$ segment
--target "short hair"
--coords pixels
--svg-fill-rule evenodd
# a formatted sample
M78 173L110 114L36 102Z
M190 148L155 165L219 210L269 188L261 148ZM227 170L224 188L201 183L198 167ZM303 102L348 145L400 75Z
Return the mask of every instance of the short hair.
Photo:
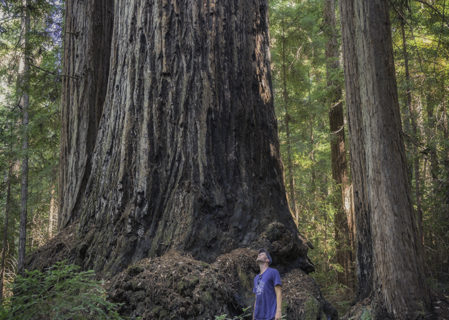
M266 249L262 248L259 250L259 254L261 253L265 253L267 257L269 260L269 264L273 263L272 262L272 259L269 253Z

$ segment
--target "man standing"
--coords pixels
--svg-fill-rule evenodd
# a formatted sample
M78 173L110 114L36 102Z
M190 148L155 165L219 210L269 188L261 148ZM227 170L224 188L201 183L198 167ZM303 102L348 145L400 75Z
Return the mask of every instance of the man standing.
M264 249L260 249L256 262L259 264L260 272L254 279L254 284L253 291L256 295L253 318L255 320L280 320L282 316L281 313L282 298L281 293L281 280L279 272L275 269L268 266L272 263L271 255Z

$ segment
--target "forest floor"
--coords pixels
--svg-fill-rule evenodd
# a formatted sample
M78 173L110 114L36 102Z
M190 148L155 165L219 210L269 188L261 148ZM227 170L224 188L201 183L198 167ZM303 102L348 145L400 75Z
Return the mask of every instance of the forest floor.
M217 316L227 315L231 317L240 315L244 308L252 308L254 303L253 280L259 270L256 263L257 249L239 248L218 257L214 262L210 263L194 259L191 255L174 251L170 251L159 257L147 258L138 261L117 274L110 276L97 274L99 279L103 279L110 301L122 303L119 313L132 319L139 317L143 319L213 319ZM297 267L282 274L283 288L283 309L288 319L337 319L336 310L323 297L315 280ZM30 270L37 269L42 270L59 261L63 260L83 266L83 259L79 249L84 241L76 238L76 231L73 226L62 231L47 243L27 257L26 268Z
M210 264L196 260L190 256L174 251L170 251L161 257L144 259L117 275L106 284L111 300L117 302L125 302L120 312L133 317L141 316L145 319L213 319L217 316L224 315L233 316L241 314L243 309L247 307L252 308L254 301L254 294L252 293L253 279L258 270L254 260L258 251L247 249L237 249L229 253L221 255L216 261ZM322 297L316 282L309 276L299 269L295 269L283 276L284 311L288 319L316 319L320 317L326 320L325 312L331 319L336 319L336 314L332 315L332 308Z
M252 292L253 280L258 271L255 261L258 251L246 248L241 248L220 256L212 263L196 260L191 255L174 251L170 251L160 257L142 259L114 276L105 279L105 287L111 301L122 303L119 313L132 319L140 316L144 319L212 319L225 314L232 317L241 314L244 308L253 306L255 296ZM323 297L322 292L329 292L324 287L322 291L313 278L300 269L294 269L282 274L283 290L283 313L290 319L337 319L336 311L328 301ZM45 245L27 257L27 269L44 269L58 261L67 259L72 263L77 263L75 251L76 242L73 228L60 233ZM370 307L368 303L360 302L352 306L348 305L348 296L344 294L340 296L335 294L329 297L329 301L341 311L348 310L350 312L340 312L341 319L364 319L364 314ZM433 317L428 319L449 320L449 298L443 294L433 291Z

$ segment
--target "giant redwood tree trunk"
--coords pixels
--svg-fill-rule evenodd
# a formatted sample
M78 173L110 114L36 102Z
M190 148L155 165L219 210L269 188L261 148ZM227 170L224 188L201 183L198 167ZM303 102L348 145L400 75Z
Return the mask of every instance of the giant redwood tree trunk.
M389 316L395 319L413 319L421 317L429 305L429 295L424 282L423 262L420 255L417 225L411 201L406 166L406 160L402 135L393 57L392 44L387 0L342 0L341 6L347 98L351 144L351 159L353 168L357 231L357 254L359 289L360 298L372 296L376 312L375 318L384 319Z
M195 258L210 261L219 255L239 247L269 245L277 261L284 265L299 266L308 271L313 269L306 256L306 247L301 240L289 212L284 189L270 78L266 0L214 1L184 1L180 0L134 1L116 0L113 7L107 1L99 0L83 2L68 0L66 4L67 12L65 58L66 77L63 90L63 132L61 164L60 229L76 225L77 237L84 242L76 248L81 263L100 271L114 274L133 262L149 256L158 256L172 248L191 253Z

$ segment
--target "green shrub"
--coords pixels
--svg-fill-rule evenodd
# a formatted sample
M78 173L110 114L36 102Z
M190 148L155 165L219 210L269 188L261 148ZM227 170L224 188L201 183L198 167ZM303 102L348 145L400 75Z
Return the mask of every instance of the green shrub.
M239 320L252 319L251 305L250 307L243 308L242 313L241 315L230 318L228 315L224 314L217 316L215 316L215 320ZM286 316L284 315L283 314L281 319L286 319Z
M93 270L85 271L80 271L80 267L63 261L56 264L44 272L36 271L26 271L24 276L18 275L12 285L13 296L4 302L0 310L0 320L18 319L23 320L38 320L42 319L55 320L82 320L86 319L111 320L124 319L116 312L119 305L106 301L106 293L100 282L94 279L95 275Z
M229 318L226 314L218 315L220 316L215 316L215 320L239 320L250 319L252 318L251 311L251 306L247 307L242 309L243 313L239 316L235 316L237 317Z

